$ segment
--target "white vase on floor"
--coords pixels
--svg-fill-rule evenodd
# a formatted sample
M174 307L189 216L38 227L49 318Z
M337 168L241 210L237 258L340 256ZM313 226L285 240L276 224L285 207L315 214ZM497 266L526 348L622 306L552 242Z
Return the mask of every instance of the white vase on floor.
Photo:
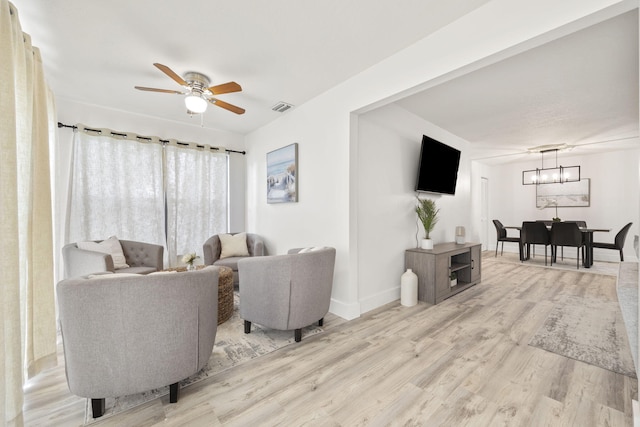
M406 306L413 306L417 304L418 294L418 279L416 274L411 269L407 269L406 272L401 275L401 305Z

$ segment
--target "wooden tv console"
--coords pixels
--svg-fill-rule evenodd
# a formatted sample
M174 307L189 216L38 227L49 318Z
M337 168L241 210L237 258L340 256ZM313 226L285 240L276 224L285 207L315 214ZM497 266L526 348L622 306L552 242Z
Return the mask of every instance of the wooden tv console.
M436 244L432 250L426 250L418 248L407 249L405 253L405 268L410 268L418 276L418 299L432 304L436 304L480 282L481 278L481 243L469 243L457 244L452 242L448 243ZM453 271L457 274L457 286L450 287L450 275Z

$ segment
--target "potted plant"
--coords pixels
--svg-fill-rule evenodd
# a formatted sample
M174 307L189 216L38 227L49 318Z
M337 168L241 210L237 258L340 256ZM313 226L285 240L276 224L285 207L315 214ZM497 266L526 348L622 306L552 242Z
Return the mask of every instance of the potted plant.
M424 228L425 236L422 240L422 244L421 245L422 249L433 249L433 242L430 237L430 233L434 228L438 220L439 209L437 209L435 201L431 199L421 199L417 197L417 203L415 210Z
M200 257L194 252L195 253L189 253L185 254L182 258L182 260L186 265L186 269L189 271L195 270L194 261Z
M450 275L450 287L453 287L457 285L457 276L456 272L451 272Z

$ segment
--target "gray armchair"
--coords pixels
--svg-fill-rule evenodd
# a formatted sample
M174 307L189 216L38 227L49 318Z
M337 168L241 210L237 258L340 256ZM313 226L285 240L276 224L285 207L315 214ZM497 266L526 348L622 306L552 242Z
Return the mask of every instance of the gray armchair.
M322 327L323 319L329 309L333 280L336 250L332 248L316 248L300 254L300 249L291 249L287 255L268 256L242 259L238 261L240 288L240 297L239 314L244 321L245 333L250 333L252 322L271 328L281 330L294 330L296 343L301 340L301 329L317 321Z
M147 274L153 272L162 270L164 265L163 258L164 249L163 246L149 243L125 240L119 240L127 263L129 267L116 270L114 267L114 263L111 255L104 253L89 250L79 249L77 243L71 243L66 245L62 248L62 252L64 264L65 278L77 277L100 272L108 272Z
M203 245L204 263L206 265L210 265L223 266L231 268L233 272L234 282L234 286L238 286L239 282L238 275L238 261L247 257L242 257L234 256L220 259L222 246L219 235L214 235L207 240ZM265 256L264 244L262 239L258 235L250 233L246 233L247 249L250 257ZM239 233L230 233L228 234L235 235Z
M67 383L72 394L92 399L93 417L99 417L104 413L106 397L122 396L142 392L169 385L170 402L177 402L179 395L179 382L201 370L210 358L217 330L219 268L208 267L201 270L178 273L163 272L146 275L103 274L66 279L59 282L56 287L61 335L63 342Z

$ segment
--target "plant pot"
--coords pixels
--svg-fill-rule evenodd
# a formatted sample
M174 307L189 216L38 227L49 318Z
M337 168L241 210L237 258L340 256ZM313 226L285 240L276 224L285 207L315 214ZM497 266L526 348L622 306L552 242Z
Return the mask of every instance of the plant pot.
M431 239L422 239L421 244L421 248L423 249L432 250L433 248L433 240Z
M457 278L455 279L450 279L450 287L454 287L457 286Z

